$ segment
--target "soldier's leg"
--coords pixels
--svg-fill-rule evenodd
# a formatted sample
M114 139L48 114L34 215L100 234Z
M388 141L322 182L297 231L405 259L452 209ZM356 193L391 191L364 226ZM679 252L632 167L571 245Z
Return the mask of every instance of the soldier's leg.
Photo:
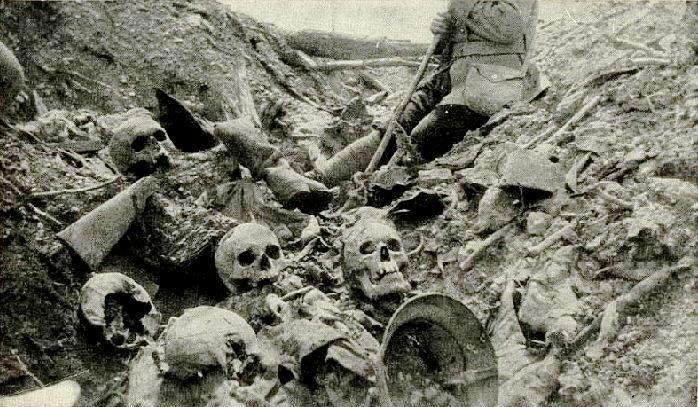
M398 123L403 127L405 131L409 134L415 127L441 100L449 91L450 87L448 69L442 68L420 83L416 90L412 95L409 102L398 119Z
M368 165L381 140L382 132L375 128L371 133L353 142L331 158L319 168L309 174L309 175L321 180L329 185L335 185L342 181L350 179L353 174L359 171L363 171ZM398 119L398 123L409 133L414 127L441 99L448 91L448 70L441 69L421 83L413 94L405 109ZM395 136L393 137L384 154L380 164L386 163L395 152L397 147Z
M468 130L476 129L488 121L488 117L477 113L462 105L438 105L426 116L422 119L412 131L410 135L412 143L414 144L422 159L427 160L431 160L449 151L453 145L462 140Z

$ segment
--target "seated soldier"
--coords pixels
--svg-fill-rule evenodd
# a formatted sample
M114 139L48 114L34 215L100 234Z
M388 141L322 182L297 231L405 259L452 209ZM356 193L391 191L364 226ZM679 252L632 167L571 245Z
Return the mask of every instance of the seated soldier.
M429 160L445 153L470 130L480 127L495 113L513 102L532 99L540 93L538 70L528 62L533 48L537 17L537 0L450 0L447 11L438 15L432 22L431 31L440 37L437 49L441 55L441 62L436 72L420 84L397 121L410 135L411 141L422 159ZM357 154L344 154L340 152L338 156L350 155L354 163L349 166L367 166L372 156L365 151L375 151L380 141L378 131L345 147L357 149ZM342 164L331 159L319 171L330 184L339 180L333 175ZM387 156L396 150L394 145L389 146ZM356 159L369 160L359 164Z

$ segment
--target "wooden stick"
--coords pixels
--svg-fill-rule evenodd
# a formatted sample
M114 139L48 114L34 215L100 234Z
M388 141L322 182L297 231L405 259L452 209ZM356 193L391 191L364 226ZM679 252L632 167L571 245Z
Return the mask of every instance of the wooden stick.
M598 196L607 201L621 207L625 209L633 209L634 205L630 202L614 196L605 191L601 188L598 188L597 191Z
M583 118L600 103L602 99L601 96L595 96L584 105L579 111L554 133L550 137L546 142L548 142L551 144L556 145L562 140L562 136L569 130L569 128L578 122Z
M684 264L680 264L660 270L644 279L638 283L628 292L622 295L616 299L616 305L619 316L630 307L638 303L644 298L665 283L679 272L683 270L691 270L691 262ZM592 335L592 334L600 330L603 313L600 314L576 336L570 347L573 350L581 348ZM623 317L618 319L622 321Z
M468 271L474 267L475 262L486 249L498 241L506 235L509 231L513 229L513 224L510 223L496 231L491 234L478 245L473 252L468 256L461 262L459 262L459 266L460 270L464 271Z
M49 191L31 193L33 194L29 195L33 198L40 197L47 197L65 194L72 193L79 193L86 192L102 188L111 184L121 178L121 175L118 175L113 178L105 182L88 187L76 189L69 190L69 189Z
M416 67L421 66L419 62L400 58L378 58L376 59L352 60L336 60L317 63L317 69L328 71L347 69L353 69L371 67L407 66L414 66Z
M549 127L544 131L540 134L536 136L526 144L522 148L527 149L533 146L535 146L541 141L545 139L556 129L556 125L552 125Z
M49 221L53 224L58 227L64 227L64 224L62 222L51 215L41 210L29 202L27 206L39 216Z
M441 38L438 34L434 38L427 51L408 91L401 102L395 110L392 118L389 124L378 148L374 154L365 172L370 173L374 171L386 150L390 141L398 119L409 102L418 85L425 73L428 65L429 60L434 53L437 45Z
M537 245L533 246L528 249L528 252L533 255L537 255L541 253L569 233L573 233L576 226L576 222L573 222L559 229L545 238L544 240Z

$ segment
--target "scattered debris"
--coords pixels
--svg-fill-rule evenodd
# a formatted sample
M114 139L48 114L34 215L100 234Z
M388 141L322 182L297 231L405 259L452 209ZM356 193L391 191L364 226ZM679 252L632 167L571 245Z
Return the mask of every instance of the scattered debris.
M477 224L476 229L480 231L494 230L502 227L514 219L518 215L519 211L514 205L515 199L512 194L497 186L492 186L487 189L480 200L477 212Z
M548 159L534 152L524 150L516 150L508 153L502 165L501 174L501 187L516 187L553 193L563 186L563 179L561 169L559 165L549 161Z
M551 77L553 85L536 101L509 106L438 159L422 164L409 161L407 135L398 135L398 155L372 174L363 173L379 143L384 124L371 118L388 118L413 72L401 66L327 73L285 42L287 35L209 0L178 3L156 0L156 8L125 2L117 12L88 2L52 3L38 9L34 3L15 2L2 9L1 37L27 68L28 88L18 93L0 126L4 144L0 154L3 281L0 296L14 312L0 315L4 353L21 356L27 373L46 381L83 371L81 404L145 406L170 405L372 405L386 393L411 405L456 405L485 381L499 388L498 405L630 405L639 398L656 405L695 405L695 364L684 355L695 353L695 315L689 274L656 272L693 256L696 218L695 155L691 139L696 122L696 69L681 64L686 40L674 8L659 1L633 8L621 3L584 8L589 17L541 22L533 58ZM58 236L94 270L123 271L149 288L156 278L159 292L150 299L167 318L204 304L190 336L179 335L181 352L189 362L172 366L166 352L168 333L138 350L126 381L121 350L100 346L79 333L79 289L88 278L79 259L62 248L54 230L73 223ZM382 367L378 340L391 313L413 292L446 292L461 304L452 308L428 307L448 328L462 305L473 311L456 321L492 322L487 332L497 353L498 378L491 367L441 370L424 354L454 356L450 334L423 320L395 333L390 345L401 362ZM155 86L170 167L123 196L113 194L135 178L117 167L108 153L119 139L114 133L145 134L153 152L163 134L148 112L133 106L153 108ZM374 300L347 276L345 237L371 218L370 211L382 219L366 229L387 229L371 254L356 252L387 270L394 294L382 294L365 269ZM214 249L243 242L259 246L267 238L230 237L235 226L249 222L261 225L270 243L258 248L251 265L273 265L276 271L256 284L236 279L222 285ZM259 330L258 351L246 358L237 343L209 339L229 324L220 323L223 308L242 317L249 340ZM109 296L103 306L115 332L129 324L127 296ZM619 41L643 41L625 54L601 39L611 26ZM384 52L383 42L358 41L366 52ZM240 256L228 253L224 268L240 263ZM61 22L60 38L49 35L56 18ZM86 49L81 38L100 38ZM30 20L38 30L20 30ZM36 311L37 297L48 306ZM217 350L198 352L207 343ZM175 373L185 364L186 378Z

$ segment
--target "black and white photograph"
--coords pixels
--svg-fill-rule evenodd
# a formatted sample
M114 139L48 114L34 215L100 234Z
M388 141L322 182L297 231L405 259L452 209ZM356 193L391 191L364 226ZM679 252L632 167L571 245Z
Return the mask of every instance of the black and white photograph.
M698 327L696 269L698 209L698 0L0 0L0 407L698 407Z

